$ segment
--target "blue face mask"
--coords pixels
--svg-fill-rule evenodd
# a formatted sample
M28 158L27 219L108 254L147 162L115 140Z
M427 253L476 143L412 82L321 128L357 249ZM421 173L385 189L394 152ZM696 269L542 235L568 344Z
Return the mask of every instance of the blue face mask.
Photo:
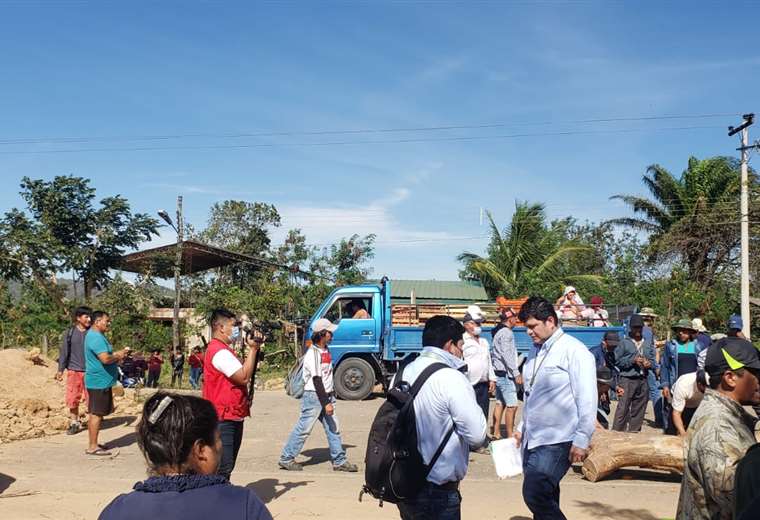
M240 328L236 326L234 328L233 326L231 337L232 340L237 340L240 336Z

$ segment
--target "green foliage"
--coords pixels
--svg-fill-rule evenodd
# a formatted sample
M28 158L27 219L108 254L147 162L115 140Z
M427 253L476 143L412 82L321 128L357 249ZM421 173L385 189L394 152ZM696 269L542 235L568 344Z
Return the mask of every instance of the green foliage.
M21 195L27 205L31 218L16 209L7 212L0 222L0 244L4 253L0 259L0 276L9 279L33 278L42 288L48 288L45 280L55 273L74 271L84 283L86 300L90 297L93 287L102 287L109 278L108 272L125 250L135 248L144 240L148 240L157 233L158 222L144 213L132 214L128 202L120 196L105 197L99 201L99 207L94 207L95 193L88 179L71 176L57 176L52 181L36 180L24 177L21 183Z
M502 232L488 212L487 216L490 224L491 238L485 257L469 252L462 253L457 259L466 265L460 276L464 279L475 279L480 281L492 297L501 294L514 298L530 294L552 294L561 292L563 284L580 282L598 284L601 280L600 276L591 272L575 269L584 263L584 257L592 257L594 249L591 245L568 235L569 222L547 225L543 204L518 203L510 223Z
M679 179L658 164L649 166L641 181L652 195L651 199L634 195L614 195L612 199L620 199L632 208L637 217L615 219L610 222L648 233L649 237L647 251L650 264L684 265L686 269L688 278L697 283L701 289L708 289L720 274L736 269L739 238L739 204L740 176L738 160L727 157L715 157L703 160L691 156ZM752 173L753 190L757 190L757 177ZM757 207L752 213L757 214Z
M48 344L51 349L55 348L61 334L70 323L60 311L57 301L36 284L29 282L21 285L20 295L14 303L4 284L0 288L0 333L2 337L1 342L6 347L41 347L43 335L48 338Z
M99 309L106 310L112 318L110 335L112 344L118 349L128 346L135 350L148 350L152 348L165 348L171 345L171 328L164 325L148 319L149 311L155 304L157 293L155 286L146 282L134 285L124 280L120 277L116 277L108 285L105 291L96 299L95 306Z

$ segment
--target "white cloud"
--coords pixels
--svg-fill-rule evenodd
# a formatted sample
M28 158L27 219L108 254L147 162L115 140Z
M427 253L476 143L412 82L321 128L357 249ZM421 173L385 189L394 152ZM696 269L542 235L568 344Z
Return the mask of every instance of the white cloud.
M302 230L309 243L319 245L327 245L339 242L341 238L349 237L355 234L361 235L374 234L378 245L384 247L424 245L429 242L446 241L457 237L446 231L434 231L420 230L398 220L394 214L393 209L413 197L413 188L429 178L434 171L442 167L442 163L433 163L407 177L404 185L393 189L390 194L363 205L342 205L328 206L287 204L278 206L282 219L282 225L273 235L273 241L277 243L282 241L287 230L297 228Z

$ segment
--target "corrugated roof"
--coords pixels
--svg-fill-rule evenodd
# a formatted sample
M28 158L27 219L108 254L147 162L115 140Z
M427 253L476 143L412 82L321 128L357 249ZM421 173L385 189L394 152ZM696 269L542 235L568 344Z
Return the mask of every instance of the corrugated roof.
M417 299L443 300L486 301L489 299L485 290L480 284L472 282L458 281L414 280L391 280L391 297L408 299L413 289Z

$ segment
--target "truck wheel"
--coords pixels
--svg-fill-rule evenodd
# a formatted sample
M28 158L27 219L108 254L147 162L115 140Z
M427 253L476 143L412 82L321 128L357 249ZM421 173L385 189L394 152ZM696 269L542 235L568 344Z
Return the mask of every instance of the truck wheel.
M362 400L369 396L375 383L375 373L373 367L363 359L354 357L345 360L337 367L334 380L336 393L338 397L344 400Z

